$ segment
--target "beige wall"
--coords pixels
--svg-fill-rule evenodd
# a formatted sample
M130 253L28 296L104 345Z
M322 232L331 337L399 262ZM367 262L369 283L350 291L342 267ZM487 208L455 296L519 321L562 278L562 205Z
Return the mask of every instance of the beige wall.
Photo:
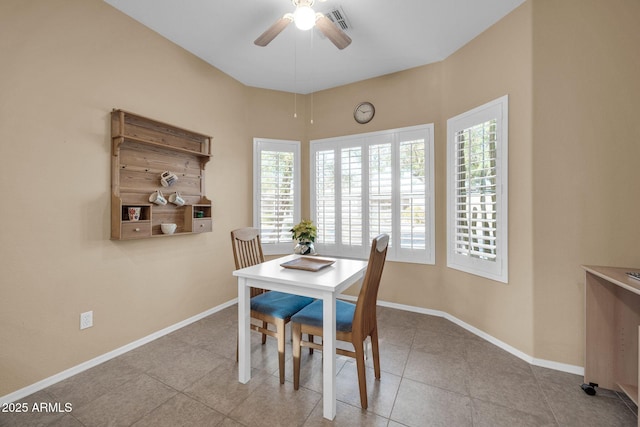
M252 138L256 136L298 139L304 132L304 120L294 121L286 113L293 104L293 95L247 88L99 0L20 1L0 1L0 154L6 198L0 205L0 220L4 225L0 240L0 397L233 299L236 295L228 230L251 223ZM213 204L214 232L200 235L126 242L110 241L110 110L115 107L214 136L213 157L206 168L206 191ZM90 310L94 311L94 328L79 331L79 313Z
M442 62L298 98L299 119L293 119L293 94L248 88L98 0L21 1L7 0L0 3L0 154L6 199L0 206L0 220L4 225L0 247L0 397L235 298L228 231L251 223L252 137L303 140L303 214L308 217L308 140L427 123L435 123L436 191L436 266L388 263L380 292L382 300L448 312L533 357L582 365L583 304L581 263L639 265L636 188L638 180L640 91L639 36L635 20L640 14L637 1L531 0ZM113 106L214 136L213 159L207 166L207 194L214 204L213 233L134 242L110 242L110 165L109 112ZM505 94L509 94L510 282L504 285L446 268L446 119ZM351 115L356 102L370 99L376 106L376 118L366 126L356 124ZM95 327L79 332L79 313L93 309ZM309 122L312 102L314 124Z
M535 308L534 312L536 357L583 365L582 343L584 332L584 273L579 265L640 266L640 118L640 28L637 24L640 13L640 2L633 0L598 1L566 0L535 0L534 5L534 100L533 121L534 147L534 242Z
M532 165L531 158L533 149L531 113L532 95L531 83L532 55L532 35L531 3L527 2L445 61L443 92L443 114L445 119L504 95L509 94L509 172L508 176L509 196L509 283L505 284L488 280L482 280L468 274L449 269L443 273L442 284L447 290L446 311L530 355L535 353L532 337L533 282L532 267ZM445 191L445 178L443 174L438 187ZM443 218L445 201L444 195L440 205ZM446 244L444 235L441 247L445 251ZM441 230L445 229L446 223L443 219Z

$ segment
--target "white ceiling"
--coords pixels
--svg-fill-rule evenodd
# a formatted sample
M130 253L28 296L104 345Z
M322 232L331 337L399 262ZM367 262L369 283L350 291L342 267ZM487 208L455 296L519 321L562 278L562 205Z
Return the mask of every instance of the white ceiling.
M354 40L346 49L339 50L316 30L302 31L291 24L266 47L258 47L252 43L265 30L286 13L295 9L290 0L104 0L111 5L222 71L249 86L305 94L407 69L443 60L521 4L526 0L338 0L316 1L313 7L317 12L326 12L338 6L342 7L352 27L347 33Z

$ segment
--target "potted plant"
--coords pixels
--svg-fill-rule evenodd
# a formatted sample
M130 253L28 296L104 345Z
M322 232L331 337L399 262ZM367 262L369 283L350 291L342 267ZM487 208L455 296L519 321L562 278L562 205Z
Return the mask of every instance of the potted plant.
M292 239L297 241L297 245L294 249L294 253L304 255L312 255L316 253L314 246L315 239L317 236L317 228L311 220L302 220L299 224L295 225L290 231L292 232Z

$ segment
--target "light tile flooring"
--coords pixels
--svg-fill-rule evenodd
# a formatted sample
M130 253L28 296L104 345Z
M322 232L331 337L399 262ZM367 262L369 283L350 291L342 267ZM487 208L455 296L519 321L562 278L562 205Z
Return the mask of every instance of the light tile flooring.
M72 412L15 414L0 413L0 426L269 426L456 426L635 426L637 408L627 398L600 388L596 396L588 396L580 388L582 377L530 365L444 319L387 308L379 308L382 380L374 380L372 367L367 374L369 410L360 410L356 370L354 360L340 357L337 366L337 415L333 423L323 419L321 395L321 353L303 354L300 391L293 390L291 348L287 348L286 383L280 386L277 376L277 354L273 338L261 347L258 334L252 334L252 380L246 385L238 384L235 358L237 311L233 306L175 332L34 394L23 400L30 406L48 402L72 405Z

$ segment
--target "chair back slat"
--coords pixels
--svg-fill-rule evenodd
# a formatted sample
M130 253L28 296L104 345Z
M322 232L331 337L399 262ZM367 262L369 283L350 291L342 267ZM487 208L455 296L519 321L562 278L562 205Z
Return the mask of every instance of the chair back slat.
M231 239L236 269L246 268L264 262L264 257L261 246L259 231L257 228L246 227L231 231ZM265 291L263 289L251 288L251 298Z
M352 332L364 338L377 326L376 312L376 307L378 291L387 253L389 238L388 234L382 234L373 239L370 255L366 272L356 305L353 322Z

